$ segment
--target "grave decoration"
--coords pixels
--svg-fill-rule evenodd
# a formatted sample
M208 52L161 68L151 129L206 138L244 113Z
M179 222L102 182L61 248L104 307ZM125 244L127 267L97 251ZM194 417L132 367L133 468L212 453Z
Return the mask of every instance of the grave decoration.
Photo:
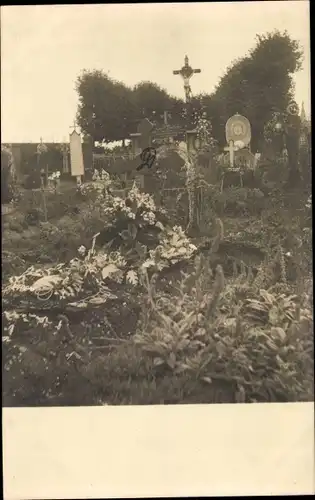
M198 151L204 150L211 151L215 149L217 145L217 141L213 138L212 133L212 128L211 121L207 117L206 111L201 113L195 112L193 118L193 122L196 134L193 145L195 150Z
M265 124L264 135L266 142L272 145L277 160L287 164L289 173L289 182L293 184L300 180L299 165L299 154L301 127L301 119L299 115L299 110L296 102L291 99L285 111L280 111L274 112L269 122Z
M55 171L48 176L48 188L50 189L56 194L58 189L60 185L60 175L61 175L60 171Z
M243 176L246 171L255 169L257 160L256 156L252 154L250 149L251 133L251 126L249 120L245 117L237 113L227 120L225 129L226 135L226 139L228 146L224 148L224 151L228 152L228 156L225 155L224 160L224 164L228 167L223 171L222 178L221 189L223 189L227 174L231 176L236 175L240 181L240 185L243 186Z
M71 175L76 177L77 182L79 188L82 182L82 177L84 174L84 167L82 147L80 134L76 130L76 125L74 121L73 130L70 135L70 151L71 171Z

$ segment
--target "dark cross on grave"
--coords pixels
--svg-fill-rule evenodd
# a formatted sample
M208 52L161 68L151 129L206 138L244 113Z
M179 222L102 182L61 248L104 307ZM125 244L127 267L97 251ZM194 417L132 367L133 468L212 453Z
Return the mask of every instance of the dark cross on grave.
M139 147L140 147L142 151L147 148L151 146L151 137L153 126L153 124L146 118L144 118L139 124L137 128L137 132L142 135L139 138Z
M179 70L174 70L173 73L174 75L178 75L182 76L184 83L184 88L186 100L187 103L191 101L192 94L191 91L190 83L190 78L196 73L201 73L201 69L193 69L189 64L188 56L186 54L185 58L184 62L185 62L183 67Z

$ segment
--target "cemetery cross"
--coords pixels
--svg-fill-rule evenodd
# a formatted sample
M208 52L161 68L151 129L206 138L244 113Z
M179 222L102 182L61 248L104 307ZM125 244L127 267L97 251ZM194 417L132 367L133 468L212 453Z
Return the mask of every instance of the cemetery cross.
M184 83L184 88L186 100L187 104L191 99L191 88L189 82L191 77L196 73L201 73L201 69L193 69L189 64L188 56L186 54L185 58L184 62L185 62L183 67L179 70L173 70L173 74L182 76Z
M232 140L229 141L229 146L224 148L224 150L229 152L230 163L230 167L233 168L234 166L234 152L238 150L238 148L234 146L234 141Z

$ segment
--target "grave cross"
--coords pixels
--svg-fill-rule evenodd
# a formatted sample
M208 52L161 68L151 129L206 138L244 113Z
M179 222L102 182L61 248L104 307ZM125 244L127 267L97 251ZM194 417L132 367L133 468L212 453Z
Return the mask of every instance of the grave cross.
M238 148L234 146L234 141L232 140L229 141L229 146L224 148L225 151L229 151L230 161L230 167L233 168L234 166L234 152L238 150Z
M193 69L189 64L188 56L186 54L185 58L184 62L185 62L184 66L179 70L174 70L173 73L175 75L181 75L184 81L184 88L186 100L186 102L190 102L191 98L191 88L189 82L191 77L196 73L201 73L201 69Z

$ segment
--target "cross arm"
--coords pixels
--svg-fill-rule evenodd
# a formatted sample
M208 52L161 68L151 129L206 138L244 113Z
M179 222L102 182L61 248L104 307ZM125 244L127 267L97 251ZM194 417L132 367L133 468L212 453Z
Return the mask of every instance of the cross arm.
M177 75L181 73L180 70L174 70L173 73L175 75Z
M193 73L201 73L201 69L195 69L194 68Z

